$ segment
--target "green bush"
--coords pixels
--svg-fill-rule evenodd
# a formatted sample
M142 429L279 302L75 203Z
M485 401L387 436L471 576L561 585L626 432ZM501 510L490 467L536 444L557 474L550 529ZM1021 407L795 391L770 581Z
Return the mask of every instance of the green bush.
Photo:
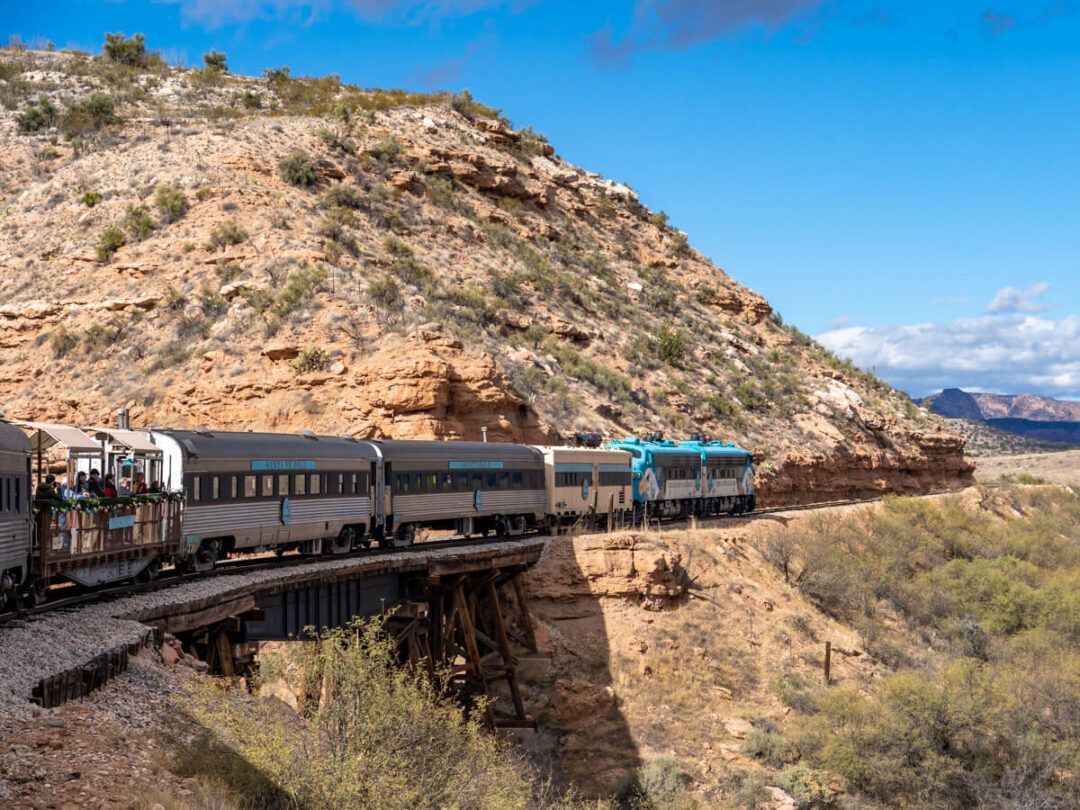
M235 700L214 687L195 688L185 701L189 721L171 739L174 769L180 776L211 785L236 806L330 808L522 808L545 805L541 787L528 767L444 696L423 669L399 666L396 643L383 634L377 621L342 630L324 631L318 644L290 645L287 654L259 656L264 679L292 668L318 680L323 695L297 713L283 710L278 700Z
M329 210L321 217L317 226L317 230L320 235L344 245L349 245L352 241L350 234L350 229L356 226L356 218L348 208L336 207Z
M101 201L102 196L99 192L93 191L87 191L81 195L80 200L85 206L91 208L97 205Z
M208 248L215 250L242 243L248 239L248 234L242 227L233 220L225 220L212 228L207 244Z
M413 250L408 244L392 234L390 234L385 237L383 244L388 253L397 258L409 258L413 256Z
M49 341L50 348L54 357L59 358L65 356L78 345L78 338L67 330L62 324L50 334Z
M330 358L328 352L319 347L308 347L301 350L299 354L290 364L294 371L298 374L305 374L324 370L329 366Z
M619 798L622 804L640 810L676 810L695 806L689 791L692 781L689 775L684 772L673 758L661 755L635 770L627 785L620 792Z
M305 265L291 273L283 287L274 298L271 308L272 312L279 317L283 318L299 308L312 299L324 287L328 277L328 272L322 267Z
M98 261L102 263L106 263L110 261L119 248L127 244L123 231L119 228L115 226L109 226L102 233L96 246L96 256Z
M129 38L125 38L122 32L118 33L106 33L103 48L104 55L111 62L133 68L141 68L147 65L149 56L145 44L145 34L136 34Z
M399 286L395 279L389 276L385 276L371 281L367 291L367 297L376 310L388 318L395 317L404 307L404 300Z
M765 409L766 405L766 401L755 383L749 380L744 380L739 383L735 390L735 395L740 403L746 410L755 411L760 411Z
M138 242L144 239L154 230L154 223L150 216L148 207L144 204L132 205L128 204L121 225L131 238Z
M368 152L379 162L388 164L396 162L400 156L404 153L404 147L392 136L381 141L372 147Z
M202 57L204 64L205 70L212 73L228 73L227 58L225 53L212 50L203 54Z
M657 336L658 347L660 358L669 365L678 365L683 361L685 353L685 335L681 329L671 329L666 324L660 326Z
M56 125L59 119L58 109L46 98L41 98L36 102L28 103L15 117L18 133L27 134L37 132Z
M86 99L68 107L61 120L61 128L66 138L72 139L96 132L111 124L119 122L119 118L115 115L115 105L111 97L101 92L94 92Z
M318 180L315 161L302 149L293 149L278 163L279 173L284 181L294 186L301 187L309 187L314 185Z
M780 768L792 760L793 754L781 735L774 731L754 728L746 736L743 746L743 752L748 756L772 768Z
M241 103L244 108L250 110L256 110L261 109L263 105L261 94L249 90L245 90L240 98Z
M607 364L597 362L583 355L571 346L555 338L548 338L543 345L556 359L565 373L573 377L590 383L599 390L613 396L617 399L622 399L628 396L631 385L629 378Z
M330 187L322 196L321 205L326 208L336 208L359 209L364 206L364 199L362 190L358 186L338 183Z
M186 196L181 188L175 184L162 184L155 189L154 204L166 222L171 223L181 218L187 212L188 202Z

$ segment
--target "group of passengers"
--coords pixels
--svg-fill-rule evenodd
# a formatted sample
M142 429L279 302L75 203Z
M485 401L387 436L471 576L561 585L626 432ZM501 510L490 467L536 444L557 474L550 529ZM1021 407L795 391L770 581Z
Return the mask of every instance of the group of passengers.
M123 478L117 483L115 475L109 471L103 478L99 470L95 468L88 473L82 471L78 472L73 483L69 483L68 477L58 482L55 475L49 474L38 484L35 494L35 500L77 500L87 498L112 498L159 493L163 491L161 484L156 481L148 485L142 472L135 472L133 479Z

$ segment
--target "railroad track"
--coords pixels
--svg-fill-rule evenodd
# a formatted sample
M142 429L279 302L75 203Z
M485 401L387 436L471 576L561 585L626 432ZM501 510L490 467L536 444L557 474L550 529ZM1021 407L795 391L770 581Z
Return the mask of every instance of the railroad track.
M434 548L472 547L478 543L477 539L450 538L446 540L434 540L391 549L357 549L345 554L314 556L296 554L280 557L251 557L222 561L211 571L183 574L171 568L149 582L136 583L126 582L105 588L82 590L75 594L48 599L42 604L0 613L0 626L14 619L25 619L50 612L67 610L120 597L166 589L200 579L239 575L264 570L280 570L300 565L367 557L374 553L418 553ZM489 538L483 542L513 541L517 537Z
M61 594L38 605L0 613L0 626L12 620L28 618L50 612L66 610L118 597L165 589L198 579L243 574L263 570L280 569L305 564L335 561L367 556L378 551L386 553L417 553L433 548L471 547L480 542L512 541L516 537L475 539L454 538L422 542L414 545L388 549L358 549L345 554L315 557L296 554L280 557L250 557L224 561L209 572L182 574L174 570L167 571L153 580L142 583L123 583L105 588L78 592L69 596ZM705 528L735 519L751 519L781 512L806 511L882 502L884 496L872 498L830 501L786 506L765 507L741 514L724 515L692 521L674 521L656 524L659 529L676 530L693 526ZM922 494L914 497L929 497L949 493L950 489Z

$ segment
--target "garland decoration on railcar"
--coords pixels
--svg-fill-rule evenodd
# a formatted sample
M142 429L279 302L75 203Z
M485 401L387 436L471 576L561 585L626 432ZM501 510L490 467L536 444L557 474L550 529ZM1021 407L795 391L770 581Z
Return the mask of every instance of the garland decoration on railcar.
M141 504L174 503L183 502L183 492L167 492L109 498L84 498L72 500L35 500L33 506L34 514L45 513L56 515L76 511L92 514L100 512L133 507Z

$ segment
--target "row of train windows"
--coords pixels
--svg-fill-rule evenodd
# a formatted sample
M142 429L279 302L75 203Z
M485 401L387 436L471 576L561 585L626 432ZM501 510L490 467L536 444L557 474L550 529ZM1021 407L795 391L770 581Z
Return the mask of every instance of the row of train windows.
M589 472L556 472L554 476L554 487L579 487L586 480L593 484L593 474ZM629 486L633 477L630 470L624 471L601 471L598 476L599 486Z
M416 472L396 473L392 474L392 486L395 493L442 492L472 492L478 490L507 490L538 489L542 488L542 474L539 470L504 471L493 472L448 472L428 473Z
M24 478L15 476L0 476L0 514L13 514L25 512L25 507Z
M364 473L329 473L213 475L188 476L186 483L187 498L191 502L206 502L251 499L266 499L290 496L322 496L326 497L358 495L364 496L368 494L368 475Z

